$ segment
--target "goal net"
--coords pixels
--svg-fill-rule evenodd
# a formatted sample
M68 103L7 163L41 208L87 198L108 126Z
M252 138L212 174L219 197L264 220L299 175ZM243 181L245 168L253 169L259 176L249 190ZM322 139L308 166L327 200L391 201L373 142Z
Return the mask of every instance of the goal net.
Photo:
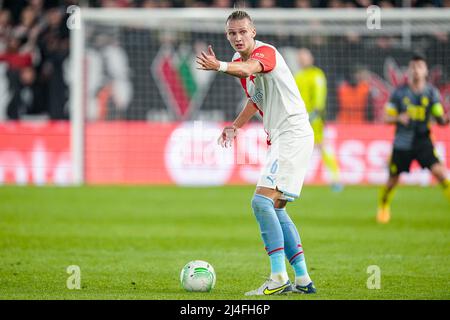
M79 183L143 183L197 185L218 185L230 183L255 183L265 150L265 134L257 118L242 130L242 141L231 150L222 150L216 146L216 139L224 123L233 121L245 104L245 96L238 80L230 76L196 69L195 55L211 44L219 60L230 61L234 53L225 36L225 20L232 10L212 9L81 9L81 27L72 30L71 98L72 148L74 182ZM384 106L394 88L405 81L408 60L414 51L425 55L429 65L429 80L440 90L444 106L448 110L450 103L450 15L448 10L432 9L423 10L393 9L380 11L376 7L369 9L336 10L258 9L248 10L254 21L257 31L257 39L274 45L282 54L294 75L299 71L298 50L305 47L312 52L315 64L325 72L327 84L325 146L337 156L342 182L347 183L381 183L386 177L386 167L393 130L382 124ZM307 183L328 183L331 178L319 155L315 153ZM436 128L437 149L445 163L449 163L450 137L448 129ZM416 167L413 173L405 182L430 184L430 175Z

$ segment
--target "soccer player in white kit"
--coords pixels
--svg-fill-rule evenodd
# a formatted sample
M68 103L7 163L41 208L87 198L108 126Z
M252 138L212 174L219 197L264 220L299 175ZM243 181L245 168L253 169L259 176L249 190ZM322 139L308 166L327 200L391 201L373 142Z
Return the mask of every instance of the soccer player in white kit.
M314 145L314 137L306 109L293 76L280 53L271 45L255 40L256 31L251 18L245 11L236 10L226 20L226 37L236 52L231 62L227 63L217 59L211 46L208 47L208 53L203 52L197 57L198 69L223 72L239 78L248 99L246 105L231 126L225 127L218 141L224 147L230 146L239 129L251 119L256 112L261 114L269 145L266 161L260 175L252 202L252 208L259 225L263 241L271 262L271 277L256 289L246 293L246 295L270 295L290 292L303 293L315 293L316 289L308 274L300 237L297 229L287 213L286 204L299 197ZM295 281L292 285L286 271L285 257L295 270Z

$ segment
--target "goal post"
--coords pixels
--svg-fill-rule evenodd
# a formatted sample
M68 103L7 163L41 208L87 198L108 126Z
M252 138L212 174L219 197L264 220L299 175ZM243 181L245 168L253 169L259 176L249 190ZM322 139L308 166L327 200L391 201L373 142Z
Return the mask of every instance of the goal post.
M117 160L117 166L130 165L130 173L137 167L143 167L151 173L149 177L158 176L155 183L165 183L165 177L158 172L159 166L144 161L143 151L123 139L129 134L152 145L163 139L164 125L190 123L197 121L224 122L231 121L238 113L243 102L243 94L235 78L217 76L213 73L198 72L193 68L195 52L211 43L220 60L230 60L233 52L225 36L225 20L234 9L183 8L163 9L101 9L81 8L79 27L71 30L70 95L72 174L74 184L119 182L126 174L113 171L111 163ZM327 120L338 125L357 123L380 124L382 106L395 85L402 81L408 54L417 51L424 52L429 59L434 84L445 86L450 80L450 48L448 38L450 31L450 9L373 9L247 9L257 28L257 39L273 44L281 51L293 73L300 69L295 55L298 48L306 47L312 50L316 63L326 72L328 83ZM350 83L369 76L371 107L349 107L349 117L342 116L345 97L341 83ZM159 131L145 131L145 124L154 124ZM124 178L126 182L146 183L145 180ZM142 156L141 160L133 159Z
M70 140L72 160L72 177L74 185L80 185L84 183L84 123L85 109L83 101L85 94L83 91L84 78L83 71L83 57L85 53L84 46L84 21L79 17L80 24L75 28L71 29L70 45L71 49L70 54L70 112L71 131L70 132ZM81 14L77 10L75 14Z

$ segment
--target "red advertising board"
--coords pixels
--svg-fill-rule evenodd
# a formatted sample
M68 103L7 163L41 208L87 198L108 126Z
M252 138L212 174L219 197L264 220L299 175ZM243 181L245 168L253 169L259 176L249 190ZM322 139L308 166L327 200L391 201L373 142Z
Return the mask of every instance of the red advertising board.
M266 137L261 124L251 124L242 129L236 142L231 149L222 149L216 142L223 124L206 122L161 123L120 121L87 123L85 133L85 179L88 184L164 184L199 185L255 184L260 168L265 159L266 145ZM72 165L70 153L70 124L66 122L31 123L23 122L8 122L0 124L0 184L47 184L66 185L72 182ZM390 154L394 128L390 126L380 125L334 125L327 126L325 147L336 154L340 165L342 181L347 184L379 184L384 182L387 176L386 164ZM442 160L448 167L450 163L450 127L433 127L433 137L437 152ZM323 165L318 151L316 151L311 161L306 183L313 184L321 184L329 182L329 174ZM430 184L432 180L430 174L414 163L411 174L402 176L402 182L409 184Z
M47 122L43 123L27 122L8 122L4 123L0 123L0 184L34 184L38 185L47 184L68 184L72 181L71 170L70 137L69 138L70 127L68 122Z

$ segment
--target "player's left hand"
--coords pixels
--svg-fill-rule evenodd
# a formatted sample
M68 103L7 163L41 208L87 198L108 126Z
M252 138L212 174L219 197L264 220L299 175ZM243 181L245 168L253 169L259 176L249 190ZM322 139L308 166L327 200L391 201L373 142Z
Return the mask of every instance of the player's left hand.
M209 45L208 48L208 54L203 51L201 51L201 55L196 56L197 60L196 62L200 66L196 68L198 69L203 70L211 70L216 71L220 68L220 64L216 57L211 45Z
M234 126L226 126L223 130L217 141L219 145L220 145L224 148L227 148L232 146L232 143L235 138L236 138L238 129L233 125Z

